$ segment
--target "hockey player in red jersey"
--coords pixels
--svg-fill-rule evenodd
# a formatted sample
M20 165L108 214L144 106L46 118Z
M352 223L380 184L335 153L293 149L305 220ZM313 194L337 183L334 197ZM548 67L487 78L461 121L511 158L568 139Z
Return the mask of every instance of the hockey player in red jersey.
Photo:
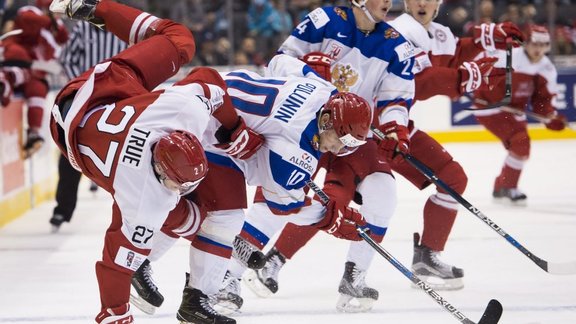
M523 47L514 49L512 53L512 63L514 71L512 75L512 94L511 101L506 107L475 112L476 120L500 139L508 154L505 159L500 173L494 181L493 196L496 201L510 203L514 205L525 205L527 196L517 188L524 165L530 156L530 140L527 130L527 123L525 113L530 105L532 112L539 116L547 128L554 131L560 131L564 129L567 121L565 116L558 112L553 105L553 99L558 90L556 81L557 77L557 70L546 54L550 49L550 34L545 26L531 25L527 29L526 41ZM492 91L485 89L478 89L474 94L475 105L480 108L484 107L489 104L499 102L504 96L503 78L500 84ZM500 50L497 54L501 66L505 61L504 54Z
M415 98L421 101L435 95L443 94L454 98L482 87L488 88L495 87L493 79L498 76L492 75L494 59L473 60L479 53L487 48L487 43L502 49L505 44L506 36L522 37L520 32L513 24L486 25L478 26L476 36L472 38L457 39L448 28L433 22L442 1L425 1L405 0L406 13L388 23L416 46L416 52L414 69L416 85ZM458 289L463 287L463 270L447 264L438 259L439 252L443 251L455 220L459 204L439 187L437 192L429 197L423 209L424 225L421 242L419 235L415 233L414 252L412 270L435 289ZM267 253L267 263L264 268L255 272L249 271L245 282L259 294L265 296L278 291L278 272L286 261L292 257L316 232L313 228L288 224L273 248ZM427 134L415 127L411 120L409 126L410 153L433 169L438 176L460 194L464 192L468 179L463 169L441 145ZM347 262L345 272L339 290L342 296L341 301L337 307L344 311L364 311L368 309L371 296L378 296L373 288L366 286L363 280L352 281L354 273L365 273L367 266L360 267L359 271L350 271L351 265ZM391 169L400 174L422 190L431 184L421 173L397 156L391 160ZM343 303L351 298L357 298L359 307L349 306L350 302ZM372 1L353 1L353 3L364 3L368 8ZM291 43L309 50L301 41ZM358 192L352 192L347 196L359 198ZM349 287L355 287L347 282L357 282L355 289ZM355 188L350 182L345 188ZM332 65L337 65L338 57ZM350 249L348 259L352 258ZM365 205L371 201L362 201ZM330 66L328 74L330 79Z
M202 205L180 197L193 191L208 173L208 164L201 140L210 122L220 125L229 134L228 141L217 144L232 156L238 154L248 157L263 144L263 137L249 130L232 108L224 88L224 82L213 69L198 67L181 80L164 90L151 91L177 72L181 66L191 61L195 52L195 43L190 31L184 26L111 1L85 0L63 0L53 2L50 10L99 25L105 25L107 29L132 46L118 55L97 65L66 85L57 95L51 116L50 127L52 137L72 165L113 196L112 221L105 235L102 259L96 263L96 273L100 291L101 309L96 318L96 323L134 323L129 301L132 274L145 262L152 245L152 237L159 232L165 221L192 239L206 216ZM219 315L211 308L201 286L186 289L183 299L192 304L195 316L214 323L234 323L234 321Z
M8 38L4 41L8 46L12 43L18 44L26 51L26 55L14 58L12 62L8 62L7 65L14 64L19 65L18 62L31 61L27 64L37 62L43 65L59 57L60 47L68 40L68 33L62 21L54 16L46 14L42 9L46 9L51 1L37 0L35 6L25 6L19 9L14 20L13 30L21 30L20 34ZM29 157L42 147L44 140L40 133L49 86L46 78L47 72L43 70L37 69L32 66L30 76L25 82L16 86L15 90L23 94L27 108L27 117L28 123L26 140L23 146L24 156Z

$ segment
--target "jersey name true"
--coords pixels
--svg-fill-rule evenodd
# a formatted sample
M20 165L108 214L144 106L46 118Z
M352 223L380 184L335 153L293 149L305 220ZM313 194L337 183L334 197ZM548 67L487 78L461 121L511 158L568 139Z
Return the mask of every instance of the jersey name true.
M138 168L140 164L146 142L151 132L135 128L130 131L128 138L127 144L120 158L120 163L127 166Z
M288 123L298 110L310 96L314 91L317 88L316 85L309 83L304 84L298 84L291 94L289 95L278 110L273 117L283 122Z

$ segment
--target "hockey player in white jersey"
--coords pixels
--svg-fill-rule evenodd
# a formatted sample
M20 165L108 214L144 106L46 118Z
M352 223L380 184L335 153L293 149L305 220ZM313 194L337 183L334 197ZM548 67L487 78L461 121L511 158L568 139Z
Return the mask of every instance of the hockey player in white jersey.
M375 123L389 137L383 141L371 140L352 154L340 157L330 156L323 190L332 198L343 201L347 204L353 199L357 190L363 201L361 212L368 222L372 238L381 243L396 205L396 188L388 160L393 158L398 150L408 153L408 111L412 104L414 92L413 69L414 47L389 25L383 21L391 5L391 1L353 1L353 7L326 7L317 9L310 13L281 46L279 51L293 57L301 58L314 66L341 91L352 91L374 104ZM368 310L378 297L378 291L365 285L364 276L375 252L363 242L352 242L345 268L345 272L339 290L342 296L337 305L338 309L344 311ZM260 207L264 205L257 202L248 214L246 224L234 248L242 247L246 241L260 250L280 228L264 221L273 217L269 209ZM233 288L246 267L233 262L230 271L229 287ZM228 295L238 299L239 292L228 289ZM361 305L352 305L360 300Z
M189 287L204 286L205 294L217 293L222 283L232 251L232 242L241 229L251 231L253 227L244 224L244 210L247 206L246 184L262 187L265 203L258 208L267 208L285 217L271 216L266 222L283 224L288 221L304 225L312 225L337 237L352 240L360 240L355 227L367 224L360 213L335 199L325 206L319 202L311 199L305 195L306 183L317 169L320 156L324 153L347 152L365 144L372 116L369 104L359 96L351 93L338 93L333 85L318 77L313 70L296 59L290 58L293 62L287 64L292 67L300 63L300 74L313 74L312 78L296 77L264 77L248 71L235 71L223 74L228 99L249 127L266 138L265 144L255 154L244 160L232 156L211 143L226 141L229 134L220 131L219 123L215 121L210 123L202 139L208 160L209 172L197 189L187 197L207 212L207 217L198 232L194 233L190 251L190 275L178 316L185 323L199 321L194 315L195 308L185 302ZM185 221L172 219L164 224L161 234L154 237L154 247L148 259L155 262L184 233L180 228ZM150 278L150 273L143 273L142 278ZM142 299L149 299L147 295L139 292ZM198 266L210 271L201 271Z
M223 155L238 158L248 158L262 145L263 138L245 125L231 106L227 104L223 81L214 69L197 68L168 89L153 91L155 87L175 74L181 66L191 60L195 51L195 43L190 31L184 26L111 1L81 0L64 0L52 2L51 10L96 24L102 25L132 46L111 59L99 64L68 83L56 96L50 126L53 139L75 168L83 173L112 195L112 221L105 235L102 259L96 263L96 276L99 284L101 307L95 321L101 324L134 323L129 303L131 275L144 264L152 246L153 237L159 233L164 222L177 224L181 234L187 233L187 238L197 231L205 216L201 205L179 197L194 190L208 173L208 162L200 141L206 131L217 131L209 126L210 119L219 126L218 132L230 133L228 137L214 145ZM214 323L234 323L235 321L219 315L206 302L206 285L200 282L184 291L184 302L197 318ZM197 263L195 270L201 273L212 269Z
M406 13L388 23L396 29L388 31L389 36L398 32L415 45L415 63L412 70L415 74L416 88L415 99L423 100L439 93L456 98L463 93L473 91L481 85L483 79L488 80L494 60L471 61L476 54L484 49L482 43L473 38L459 40L454 37L448 28L432 22L437 14L441 1L421 1L405 0ZM444 263L438 258L439 252L443 250L456 216L458 205L456 201L438 187L437 192L429 197L424 208L424 227L421 244L419 235L415 233L413 271L436 289L457 289L463 287L463 270ZM317 28L327 11L342 12L342 8L327 8L315 10L294 32L280 49L295 56L302 56L309 51L321 51L332 56L333 62L327 68L327 76L336 86L342 83L339 71L343 62L349 60L346 55L331 49L345 47L338 42L347 42L361 48L362 44L348 39L341 40L345 35L341 20L330 20L325 27ZM278 273L287 259L291 258L317 231L309 227L299 227L288 224L267 255L267 262L264 268L255 272L249 271L245 282L259 294L265 296L278 291ZM439 143L413 125L411 120L408 126L410 133L410 151L414 156L428 165L458 192L462 193L466 186L467 178L461 167ZM355 295L349 280L357 267L364 273L373 253L370 247L359 245L359 250L353 250L356 243L352 243L340 289L342 297L337 307L343 311L364 311L370 308L370 299L378 293L360 280ZM401 159L396 158L391 161L392 170L398 172L421 190L431 184L425 177ZM502 47L504 43L503 31L518 36L518 30L510 24L488 26L487 43ZM377 11L380 1L353 1L356 14L361 10ZM376 80L360 64L348 66L349 70L357 69L363 84ZM365 259L355 263L352 254L365 255ZM362 211L374 202L369 199L363 199ZM352 307L350 297L355 297L360 303L359 307ZM368 184L358 188L354 194L362 194L361 190L366 191ZM332 23L336 28L331 32L329 27ZM363 213L370 223L369 214ZM363 85L363 90L372 88ZM356 188L353 183L350 188Z

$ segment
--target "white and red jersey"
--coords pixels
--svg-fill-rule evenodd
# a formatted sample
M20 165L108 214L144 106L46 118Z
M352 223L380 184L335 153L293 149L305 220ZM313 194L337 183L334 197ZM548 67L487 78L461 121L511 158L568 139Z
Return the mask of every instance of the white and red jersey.
M367 34L357 28L354 15L352 9L347 7L323 7L313 11L296 27L292 33L280 47L279 52L295 57L301 57L309 53L317 51L322 52L333 59L331 70L332 82L339 90L352 92L364 98L378 110L378 115L384 111L396 111L396 114L391 114L389 118L405 125L407 124L407 111L412 105L415 88L412 70L414 62L415 49L405 38L386 22L377 23L374 31ZM383 123L389 120L379 120Z
M512 49L512 97L509 106L524 112L530 104L534 112L539 114L545 116L555 111L553 103L553 99L556 95L558 90L557 81L557 70L549 58L545 56L538 62L535 63L531 62L524 49L521 47ZM481 107L491 103L499 102L503 98L505 89L503 76L501 81L497 83L493 91L478 91L474 92L475 104ZM494 67L504 68L506 63L506 55L505 51L499 50L492 55L499 58ZM487 110L485 111L475 111L476 116L485 116L495 114L501 112L498 110Z
M483 50L475 45L472 38L457 38L448 27L432 22L427 29L409 14L405 13L388 22L416 47L415 63L413 71L415 75L416 87L415 99L424 100L436 95L446 95L452 98L460 97L460 75L457 68L464 62L472 60Z
M250 71L240 70L221 74L227 85L227 92L237 113L243 118L247 126L265 137L265 144L252 157L246 160L231 158L213 145L218 142L214 135L220 123L213 119L201 141L211 162L240 169L249 185L262 186L267 204L272 208L282 213L290 213L304 206L306 181L310 179L316 170L320 156L317 145L318 124L317 115L320 109L328 100L331 95L336 92L336 88L324 80L299 77L264 77Z

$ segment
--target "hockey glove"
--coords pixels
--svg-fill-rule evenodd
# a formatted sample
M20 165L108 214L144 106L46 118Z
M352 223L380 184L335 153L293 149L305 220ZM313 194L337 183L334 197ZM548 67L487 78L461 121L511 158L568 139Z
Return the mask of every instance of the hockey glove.
M554 112L546 117L549 118L549 122L545 123L546 128L552 130L556 131L560 131L564 129L566 126L567 122L567 118L563 115L556 112Z
M358 241L362 239L358 234L356 228L357 226L362 227L367 225L367 224L364 218L357 210L344 205L334 200L331 200L326 206L326 211L323 219L315 225L318 229L322 230L338 238L355 241Z
M378 129L386 136L385 139L381 139L379 143L379 148L383 153L386 158L390 161L397 157L397 152L409 153L409 131L407 127L399 124L395 121L391 121L379 126Z
M310 67L321 77L326 81L331 82L331 72L330 70L332 59L328 56L321 52L312 52L305 55L300 59L304 62Z
M486 23L474 27L474 43L483 49L489 51L493 51L496 49L506 49L506 38L513 38L513 47L519 47L522 43L524 39L523 33L520 30L514 23L507 22L497 24L493 23L486 24Z
M259 148L263 145L265 140L262 135L247 127L243 119L239 117L237 125L233 130L229 130L221 126L216 132L215 136L220 144L215 144L216 147L221 149L231 157L241 159L247 159L257 152Z
M485 57L476 61L468 62L463 62L459 68L459 72L461 77L460 90L460 94L470 93L478 89L483 85L489 88L490 86L490 78L494 65L498 59L494 57Z

